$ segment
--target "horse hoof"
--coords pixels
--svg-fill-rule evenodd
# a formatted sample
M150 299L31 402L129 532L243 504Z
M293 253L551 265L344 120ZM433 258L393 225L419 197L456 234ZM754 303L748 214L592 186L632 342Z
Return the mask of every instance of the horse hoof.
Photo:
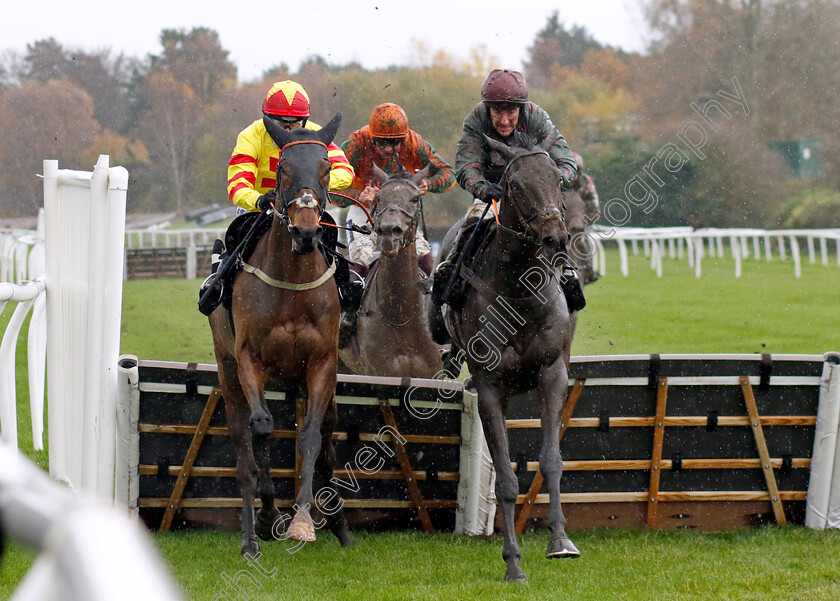
M299 511L296 515L289 527L287 534L288 538L299 541L306 542L312 542L316 541L316 537L314 525L309 515L303 511Z
M519 566L514 566L507 569L504 577L504 581L515 584L527 584L528 581L526 577Z
M280 539L280 533L275 531L275 525L280 517L280 512L275 508L271 511L266 511L261 508L256 513L256 517L254 529L257 536L264 541L272 541Z
M252 415L249 421L249 427L253 436L258 437L267 437L273 432L273 420L270 414L266 414L264 415Z
M351 548L356 546L356 540L348 533L338 535L339 540L342 547Z
M581 553L570 539L565 537L550 541L546 554L546 558L570 558L579 557Z
M252 559L260 555L260 546L258 541L255 536L253 537L248 537L244 539L241 549L241 554L244 558L248 559Z

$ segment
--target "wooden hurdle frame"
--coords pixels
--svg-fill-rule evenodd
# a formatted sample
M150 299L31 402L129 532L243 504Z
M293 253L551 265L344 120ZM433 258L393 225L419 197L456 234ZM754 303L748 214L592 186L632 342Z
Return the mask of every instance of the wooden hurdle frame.
M339 376L345 385L378 386L379 395L368 399L347 397L339 392L337 402L363 403L377 407L381 426L387 433L372 431L363 432L335 431L333 440L381 444L388 443L398 464L398 469L381 469L374 472L362 469L335 469L335 476L340 479L390 481L402 481L407 493L405 499L373 498L344 498L344 508L389 511L409 509L415 513L424 532L435 532L430 510L454 510L457 504L456 495L446 499L424 498L420 483L432 481L458 484L459 469L415 470L405 445L460 445L460 406L456 403L440 403L448 409L458 411L458 432L447 434L422 434L401 432L393 408L404 404L403 400L412 389L424 388L426 400L413 401L418 408L428 411L435 404L428 400L429 394L437 388L450 391L460 389L460 383L389 378L366 378L362 380L354 376ZM220 417L222 394L217 385L199 385L196 380L200 367L194 363L176 367L175 372L183 375L183 384L164 384L145 388L180 393L195 397L208 393L199 419L193 424L155 424L140 420L137 427L139 434L159 434L192 436L181 463L169 465L139 463L137 473L139 477L158 476L176 477L169 497L140 497L137 501L138 509L163 509L163 515L156 527L160 531L169 531L177 513L185 509L241 507L241 498L231 497L189 498L184 495L189 479L202 477L235 478L235 468L199 466L194 465L208 436L228 436L227 426L210 424L212 419ZM271 468L272 478L293 480L295 494L299 491L301 459L297 446L297 435L306 413L302 398L294 398L296 428L275 428L270 437L277 439L296 440L294 467ZM267 391L267 398L291 402L293 392L289 390ZM215 366L203 365L204 381L209 383L215 376ZM294 497L277 498L276 505L281 508L292 508ZM166 362L145 362L149 365L163 366Z
M763 523L801 522L810 466L822 356L726 356L642 355L573 358L568 398L561 414L560 442L565 464L560 496L571 528L620 527L727 529L749 527ZM428 532L449 528L451 515L465 506L461 480L465 455L445 466L425 464L417 458L435 449L459 447L463 431L450 420L447 432L433 428L418 432L406 415L403 399L418 380L340 376L339 413L365 404L370 422L360 429L340 423L333 440L341 444L386 443L393 454L389 466L372 474L345 464L335 471L337 479L365 481L364 494L343 499L345 509L395 515L408 510L418 529ZM152 528L171 529L176 516L192 522L190 512L242 507L238 495L222 496L190 493L190 479L233 479L236 470L230 465L207 465L195 460L211 450L228 431L219 418L220 409L215 366L177 364L172 377L179 383L139 385L142 389L201 396L201 411L193 410L187 423L154 423L140 416L138 434L191 436L191 441L170 461L141 460L137 467L138 477L171 481L166 495L141 492L136 502L141 512L156 511ZM539 429L538 404L529 402L507 420L511 442L512 463L521 483L516 531L543 526L548 502L538 461L527 458ZM287 425L278 425L271 436L292 445L304 412L302 402L295 402L295 415ZM717 436L738 451L708 454L691 447L691 440L708 440L702 437ZM298 482L300 463L272 468L272 476L280 482ZM611 450L615 440L636 445L624 455L591 456L586 447ZM278 496L277 507L291 508L297 486ZM726 482L718 486L678 486L700 476L717 485L720 474ZM268 398L285 402L290 392L277 387L267 393ZM342 392L341 386L372 387L362 396ZM449 419L464 411L457 401L448 403ZM433 381L435 386L447 386L461 395L460 383ZM432 489L443 482L451 487L445 497ZM398 495L379 493L396 485L402 488ZM697 434L686 443L680 439L688 432ZM425 409L434 406L427 390ZM618 485L601 482L601 478L617 480ZM480 493L492 499L492 489ZM208 446L208 436L217 440Z
M564 460L564 471L608 471L641 470L650 472L648 489L630 492L569 493L561 494L563 503L579 504L606 503L646 504L644 525L651 529L663 528L662 509L664 503L755 502L769 502L775 523L787 523L784 502L806 500L806 490L779 490L775 469L809 469L811 462L809 457L771 457L764 431L767 426L814 427L817 415L759 415L753 385L765 390L770 386L769 354L756 361L759 375L717 378L717 383L740 387L744 410L740 415L715 416L715 427L749 427L752 433L756 456L725 459L681 458L677 461L662 458L667 427L695 428L709 425L710 415L667 415L669 377L653 373L649 375L648 387L656 390L655 414L650 417L608 417L609 427L643 427L652 429L652 442L649 459ZM660 490L662 471L671 469L742 470L761 470L767 489L746 491ZM536 507L549 501L547 493L540 493L543 483L538 462L528 462L524 467L513 461L514 469L535 473L526 493L519 496L516 530L519 534L538 521L532 517ZM572 417L587 383L586 377L574 380L561 415L561 451L564 435L572 428L599 428L603 426L603 417ZM539 419L508 419L508 427L511 431L539 428ZM697 384L686 377L670 378L680 385ZM797 376L776 376L783 381L787 378L793 385ZM811 376L811 381L816 384L817 376ZM698 527L709 529L708 523ZM681 513L679 519L690 517ZM512 455L517 451L512 444ZM668 526L677 527L672 521ZM803 384L806 378L799 377Z

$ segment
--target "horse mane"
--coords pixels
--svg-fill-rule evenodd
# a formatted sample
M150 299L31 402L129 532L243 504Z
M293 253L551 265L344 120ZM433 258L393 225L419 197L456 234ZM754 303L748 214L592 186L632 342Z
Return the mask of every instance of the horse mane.
M410 179L414 176L405 169L404 165L399 164L399 170L395 173L391 175L389 179Z

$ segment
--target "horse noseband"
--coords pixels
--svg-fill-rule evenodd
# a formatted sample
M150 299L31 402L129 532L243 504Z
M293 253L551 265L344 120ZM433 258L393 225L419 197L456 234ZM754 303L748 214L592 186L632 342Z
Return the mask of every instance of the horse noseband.
M565 223L565 218L562 210L556 207L551 207L543 211L539 212L538 217L541 221L545 222L554 220L558 220Z
M297 204L299 209L306 208L310 208L314 210L321 211L321 207L319 199L310 193L305 193L294 199L288 203L286 209L287 207Z

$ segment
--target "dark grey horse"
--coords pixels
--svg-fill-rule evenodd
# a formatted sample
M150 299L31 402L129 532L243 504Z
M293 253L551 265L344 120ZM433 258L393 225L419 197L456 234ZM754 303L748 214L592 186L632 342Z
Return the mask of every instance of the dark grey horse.
M540 400L542 441L539 459L550 496L550 524L553 534L546 553L547 558L579 556L579 551L567 536L559 496L562 461L559 448L560 413L565 401L568 382L568 361L571 342L570 315L559 280L568 234L563 217L559 171L546 151L554 141L551 137L533 149L511 148L485 137L490 146L509 160L501 181L504 191L496 232L478 253L476 260L460 271L469 281L461 310L432 311L430 323L437 329L445 325L455 347L463 349L478 397L480 415L496 473L496 497L502 508L504 521L503 557L507 565L505 580L518 581L526 580L519 563L521 553L515 535L514 512L518 493L518 482L511 465L505 417L509 396L536 389ZM446 236L440 256L446 256L460 224L456 224Z

